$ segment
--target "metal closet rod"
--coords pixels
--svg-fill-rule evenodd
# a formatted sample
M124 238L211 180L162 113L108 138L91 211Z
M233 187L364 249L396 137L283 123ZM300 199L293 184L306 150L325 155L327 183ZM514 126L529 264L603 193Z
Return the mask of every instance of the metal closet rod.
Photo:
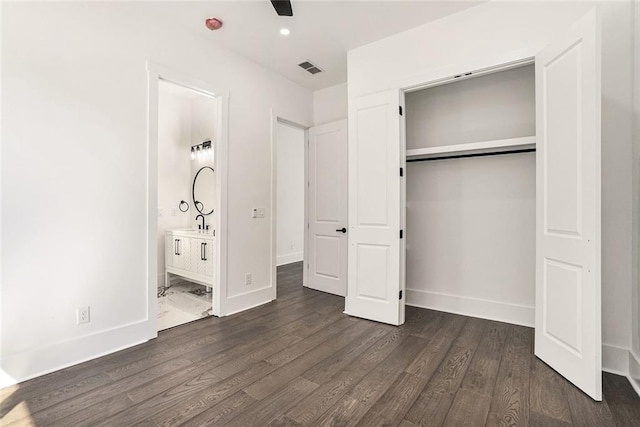
M416 162L433 161L438 160L477 157L493 156L510 154L525 153L530 152L534 152L537 150L535 148L526 149L514 150L498 152L479 153L471 154L464 154L444 156L428 158L420 159L407 159L406 161L407 163Z

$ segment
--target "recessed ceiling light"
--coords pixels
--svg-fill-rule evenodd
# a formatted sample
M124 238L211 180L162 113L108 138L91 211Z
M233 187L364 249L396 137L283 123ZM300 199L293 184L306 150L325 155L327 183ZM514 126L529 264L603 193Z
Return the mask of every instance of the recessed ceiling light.
M284 36L286 36L290 34L290 30L287 28L281 28L280 30L280 34Z

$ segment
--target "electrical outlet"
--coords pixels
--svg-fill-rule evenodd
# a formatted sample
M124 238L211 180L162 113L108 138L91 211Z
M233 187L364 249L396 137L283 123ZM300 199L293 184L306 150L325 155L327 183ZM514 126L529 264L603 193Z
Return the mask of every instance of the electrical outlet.
M78 325L88 323L90 322L90 308L89 306L85 306L83 307L78 307L77 310L77 323Z
M292 242L290 245L290 250L294 250L295 248L295 246Z
M164 209L162 208L158 208L158 217L163 217L164 213Z
M257 211L257 217L260 218L265 218L265 208L258 208Z
M245 276L245 285L251 285L252 283L252 274L250 273L246 273Z

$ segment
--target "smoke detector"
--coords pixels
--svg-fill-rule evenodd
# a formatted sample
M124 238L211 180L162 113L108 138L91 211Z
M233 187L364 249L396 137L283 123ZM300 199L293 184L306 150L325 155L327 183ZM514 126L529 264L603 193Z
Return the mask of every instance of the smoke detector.
M323 71L323 70L309 61L308 60L298 64L298 65L306 71L314 75Z
M221 20L215 17L210 17L205 20L205 25L209 30L214 31L219 29L222 27L223 23Z

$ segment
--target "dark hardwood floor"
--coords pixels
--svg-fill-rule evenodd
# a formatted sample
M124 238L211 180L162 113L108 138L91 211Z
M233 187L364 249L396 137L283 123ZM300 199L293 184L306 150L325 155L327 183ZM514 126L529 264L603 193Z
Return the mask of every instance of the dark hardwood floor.
M604 373L604 402L594 402L533 356L533 329L503 323L408 307L405 326L394 327L342 315L344 299L301 287L302 264L295 264L278 269L278 301L226 318L208 318L161 332L156 340L1 390L2 410L0 424L49 426L210 425L258 426L273 425L422 425L623 426L640 425L640 400L624 377Z

